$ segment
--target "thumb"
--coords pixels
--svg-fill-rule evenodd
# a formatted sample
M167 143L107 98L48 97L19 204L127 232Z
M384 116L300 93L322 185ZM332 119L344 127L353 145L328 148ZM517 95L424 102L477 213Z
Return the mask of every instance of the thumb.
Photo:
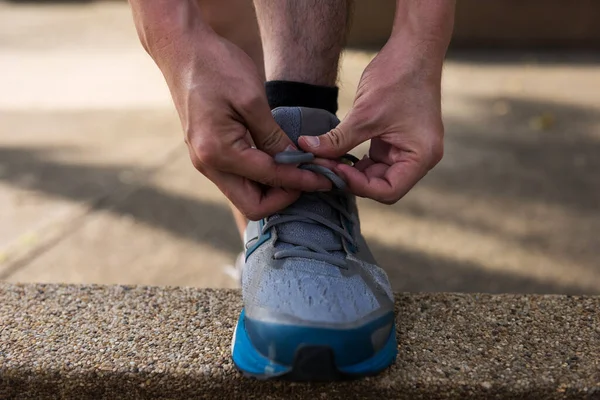
M273 117L266 99L245 115L244 114L246 125L257 148L272 156L285 150L289 145L293 146L293 143L277 123Z
M320 157L332 159L337 158L347 153L362 142L353 128L350 118L345 118L339 125L323 135L317 136L301 136L298 141L299 146L304 150L312 153Z

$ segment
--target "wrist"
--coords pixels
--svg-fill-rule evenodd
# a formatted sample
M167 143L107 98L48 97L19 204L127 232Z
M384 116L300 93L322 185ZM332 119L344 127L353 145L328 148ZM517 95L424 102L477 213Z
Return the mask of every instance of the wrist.
M208 24L203 21L197 2L165 0L130 0L134 13L135 24L142 45L159 66L162 61L166 59L178 58L190 53L192 46L197 47L199 43L203 43L207 37L214 33Z
M431 60L431 64L439 64L440 68L446 53L452 34L454 19L455 0L397 0L396 11L392 33L386 46L401 48L405 51L421 53L423 57Z

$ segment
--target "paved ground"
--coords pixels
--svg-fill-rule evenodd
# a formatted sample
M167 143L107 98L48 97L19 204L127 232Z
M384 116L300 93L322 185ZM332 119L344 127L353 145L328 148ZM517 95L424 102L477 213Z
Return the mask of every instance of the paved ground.
M223 267L231 262L241 247L225 200L189 163L169 96L159 73L138 44L125 3L89 3L81 4L19 5L0 3L0 263L0 279L15 282L130 283L225 287L236 286ZM396 290L573 293L600 293L600 180L600 59L585 55L487 54L453 54L447 63L444 78L444 108L447 133L445 160L399 203L391 208L367 201L360 202L364 230L380 262L386 267ZM348 51L343 62L341 115L349 108L359 73L372 55Z
M26 399L52 398L97 399L140 399L239 398L276 399L305 398L484 399L599 399L600 315L597 311L600 301L599 297L518 295L441 294L398 294L396 298L398 353L396 364L378 376L339 384L290 384L286 382L265 383L244 378L234 369L230 356L230 342L241 304L239 293L231 290L200 290L192 288L120 287L38 285L15 286L0 283L0 320L6 321L0 333L0 397Z

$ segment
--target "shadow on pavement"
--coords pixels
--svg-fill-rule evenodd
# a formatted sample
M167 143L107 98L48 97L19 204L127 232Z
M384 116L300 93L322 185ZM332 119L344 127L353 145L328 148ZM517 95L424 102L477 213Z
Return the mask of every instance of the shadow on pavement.
M68 164L52 160L52 150L12 147L0 148L0 164L3 170L0 180L27 189L82 202L99 199L93 202L93 208L108 210L117 214L130 216L140 222L166 230L178 236L209 243L219 249L234 255L240 251L240 240L235 228L233 217L227 207L208 202L201 202L196 199L174 195L155 187L124 182L123 173L131 173L131 168L124 166L101 167L82 164ZM124 199L114 201L108 193L125 193L130 192ZM206 216L210 216L209 221L214 221L218 224L208 225Z
M444 202L443 193L459 195L464 203L463 208L448 212L433 203L420 202L419 195L385 209L417 217L448 222L472 231L491 232L524 245L597 269L597 253L600 243L597 219L600 209L600 138L599 134L600 116L595 110L572 105L504 97L499 99L479 98L469 99L480 112L467 120L448 117L447 155L444 161L417 186L441 193L440 204ZM597 292L582 287L539 280L486 269L476 263L455 261L422 252L387 245L376 241L369 242L376 256L387 270L396 290L407 291L436 291L554 293L586 293ZM96 203L96 207L118 214L131 216L139 222L163 229L175 235L213 246L235 257L241 245L226 203L220 205L194 198L173 194L142 183L123 200L113 201L110 196ZM105 167L59 162L53 158L53 152L61 149L13 147L0 147L1 182L77 201L86 201L103 194L130 191L131 185L119 179L123 172L131 170L127 165ZM548 205L590 219L588 230L578 226L563 225L564 232L558 234L560 246L550 240L546 234L518 236L467 216L470 202L484 202L491 198L502 204ZM552 125L538 131L530 127L530 118L541 113L553 114ZM505 102L509 111L505 116L493 116L490 111L498 101ZM382 205L367 202L365 210L376 213Z
M405 199L390 207L371 202L363 202L363 209L372 213L390 211L440 225L449 224L470 232L501 238L502 242L509 243L544 254L549 258L567 261L565 272L573 264L600 275L599 252L600 244L600 115L596 109L568 104L504 96L497 98L467 98L474 110L472 118L464 119L453 116L446 118L446 154L444 159ZM437 265L424 254L411 252L403 254L408 265L420 266L418 277L401 271L387 269L396 283L409 288L419 287L461 291L482 290L493 292L539 292L539 282L515 277L509 274L497 275L491 280L476 266L469 267L463 262L449 268L453 271L461 270L460 280L452 273L441 272L446 267ZM509 215L516 220L521 219L526 227L522 233L507 229L471 212L475 204L484 204L488 214ZM377 247L374 252L388 266L395 255ZM553 287L547 284L541 291L577 293L582 289ZM534 126L541 114L548 118L547 127ZM492 111L500 102L506 115L494 115ZM438 194L435 200L421 196L423 191ZM553 221L545 221L549 209L554 217ZM451 196L454 200L451 206L443 206Z
M440 168L435 170L427 184L453 191L459 185L461 191L474 196L484 194L508 199L548 203L574 210L596 212L600 211L600 182L597 177L600 172L600 113L595 109L568 104L500 97L496 99L478 98L469 99L478 109L472 119L466 120L448 118L446 122L448 129L447 139L451 146L488 157L479 161L478 168L473 168L473 163L465 163L452 168ZM485 116L500 103L510 110L506 116Z

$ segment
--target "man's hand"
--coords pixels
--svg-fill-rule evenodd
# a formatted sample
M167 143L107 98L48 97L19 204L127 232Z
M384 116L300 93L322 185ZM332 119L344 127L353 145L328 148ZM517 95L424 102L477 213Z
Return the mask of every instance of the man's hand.
M303 149L325 158L334 158L343 155L361 143L372 139L368 157L361 160L353 167L340 163L334 171L346 180L350 191L359 196L371 198L390 205L404 195L432 168L440 161L443 153L443 126L441 121L439 80L423 75L418 66L405 65L411 61L399 59L402 55L389 49L384 48L367 67L361 79L354 104L348 115L336 128L318 138L318 146L314 147L317 141L310 137L302 137L299 143Z
M330 182L321 176L301 170L293 166L276 164L272 156L294 145L273 119L267 101L263 84L250 58L237 47L222 39L216 39L215 43L203 43L203 65L198 70L189 72L184 86L177 86L173 95L183 123L191 160L195 167L218 186L225 195L247 218L255 220L276 212L295 201L300 194L299 190L310 191L330 188Z
M168 84L185 132L185 139L193 165L216 185L247 218L256 220L278 211L295 201L302 191L326 190L332 186L326 178L290 165L280 165L275 163L272 156L294 145L273 119L267 101L263 83L257 69L249 56L236 46L216 34L202 22L193 2L177 2L178 10L169 12L177 6L167 0L162 9L168 16L154 10L159 18L153 30L148 28L152 22L144 22L144 10L149 20L153 18L149 5L133 2L136 25L145 48L158 64Z
M360 81L354 105L344 120L335 128L326 134L315 138L301 136L299 143L302 148L324 158L337 158L363 142L371 140L369 155L353 167L340 163L333 169L345 179L351 192L359 196L366 197L388 204L394 203L402 197L441 160L443 153L443 127L441 115L440 87L442 64L451 31L452 19L449 31L438 35L430 33L420 34L410 27L411 19L424 26L426 22L418 17L418 13L426 14L426 3L434 3L435 8L454 6L449 0L424 0L420 2L398 1L397 25L401 26L365 70ZM452 8L448 17L443 15L439 18L452 18ZM423 8L415 10L410 7Z

